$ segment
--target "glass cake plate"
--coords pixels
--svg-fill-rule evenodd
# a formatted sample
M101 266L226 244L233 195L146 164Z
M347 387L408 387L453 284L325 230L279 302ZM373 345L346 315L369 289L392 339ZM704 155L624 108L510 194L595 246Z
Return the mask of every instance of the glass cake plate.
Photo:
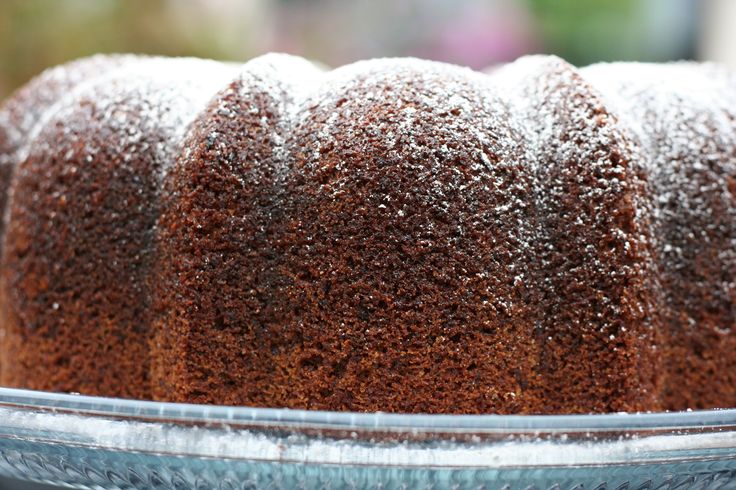
M736 410L669 413L562 416L483 416L367 414L162 403L59 394L0 388L0 476L81 488L231 489L272 488L481 489L613 489L736 489Z

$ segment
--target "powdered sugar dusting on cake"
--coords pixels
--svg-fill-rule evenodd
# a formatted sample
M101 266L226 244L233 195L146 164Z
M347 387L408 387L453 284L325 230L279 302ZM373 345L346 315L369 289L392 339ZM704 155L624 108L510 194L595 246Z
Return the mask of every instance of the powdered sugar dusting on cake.
M523 153L518 136L508 125L509 118L508 108L486 76L468 69L441 63L409 58L389 59L362 61L336 69L326 75L322 83L302 101L298 110L297 125L306 125L316 109L328 110L332 113L321 127L311 150L310 165L319 166L323 148L353 141L352 126L341 122L354 116L359 118L354 123L355 127L367 126L390 148L389 155L398 159L405 158L426 159L436 166L456 160L461 155L473 154L469 170L478 180L480 174L491 175L506 165L515 164ZM358 97L366 106L380 108L398 118L369 119L370 114L354 114L342 107L349 96ZM428 147L426 141L420 141L419 125L428 117L441 117L442 125L436 129L443 136L432 142L437 147ZM500 171L486 185L498 188L507 184ZM507 204L508 208L524 209L527 204L521 201ZM408 99L405 90L408 83L416 89ZM432 173L425 170L415 178L428 178ZM455 192L462 192L466 186L460 183ZM519 223L521 236L527 223ZM513 198L513 190L508 197Z
M113 135L110 140L98 143L98 147L89 142L81 149L86 155L83 162L92 163L100 152L107 158L116 158L123 166L141 154L151 154L160 174L166 171L175 158L190 123L218 89L226 84L238 71L235 67L212 61L182 58L163 58L126 56L115 60L114 66L98 76L78 84L66 93L56 95L56 103L49 103L45 111L27 119L23 130L26 134L17 146L12 163L19 166L17 172L33 172L21 164L30 155L54 155L60 128L69 146L80 137L101 128ZM73 155L68 152L58 157L67 161L68 171L74 173L80 171L77 163L71 163ZM64 69L52 74L65 80L75 78ZM103 61L94 58L86 68L95 67ZM8 201L12 202L14 189L12 185L8 190ZM12 219L7 208L5 222ZM67 70L74 71L73 63Z
M20 157L16 155L30 140L38 125L55 113L55 108L61 105L78 86L92 84L97 77L113 72L126 63L133 61L137 57L130 55L97 55L46 70L18 91L0 107L0 164L14 164Z
M243 83L241 97L248 98L253 89L267 94L279 104L279 109L288 115L294 112L297 105L309 92L313 90L323 77L323 73L317 65L303 58L285 54L271 53L254 59L244 65L241 74L241 79L247 79L249 83Z
M73 115L84 106L89 106L90 116L95 118L96 123L113 131L118 140L107 142L114 147L123 162L127 162L138 152L152 152L161 163L162 172L172 162L191 121L206 105L216 91L227 83L238 72L235 67L212 61L182 58L144 58L130 59L122 66L79 86L63 97L39 119L34 128L29 131L27 148L34 151L42 144L54 144L39 136L47 129L63 123L65 133L70 139L78 132L84 133L88 128L74 126L66 121L74 120ZM149 141L148 136L156 132L162 132L167 136L156 141ZM87 148L91 158L102 148Z
M654 363L649 346L656 343L657 319L643 316L657 302L650 279L653 268L650 242L652 233L644 183L637 169L635 147L622 131L616 118L612 116L594 88L587 83L575 68L555 57L535 56L523 58L490 74L510 104L512 118L528 143L526 159L535 176L535 207L538 218L536 278L543 298L539 320L545 339L541 357L549 372L547 397L564 407L591 390L623 390L639 398L638 403L648 406L656 396L659 375L653 370L640 367ZM576 355L585 356L588 348L597 355L604 347L610 357L605 362L609 365L590 374L590 379L571 389L568 383L577 371L564 359ZM637 344L636 359L618 348L617 342Z
M457 167L451 170L457 174L455 188L448 189L437 181L433 185L438 201L450 201L473 186L482 186L485 192L504 196L505 202L497 207L498 227L514 222L515 236L507 238L515 244L518 261L528 251L534 225L523 218L530 204L523 199L525 181L508 179L524 153L520 135L509 124L511 118L506 104L488 77L468 69L442 63L409 58L360 61L331 71L320 86L302 102L299 112L299 125L308 125L314 110L328 110L331 114L320 128L311 147L312 156L308 163L319 173L324 150L355 141L354 128L366 128L388 148L388 159L415 161L411 179L432 181L449 162L464 162L465 168ZM368 107L386 116L374 119L371 113L356 114L345 108L345 100L356 96ZM436 120L435 133L429 140L423 125L429 120ZM395 219L401 219L412 210L397 209ZM343 192L339 185L332 188L332 192ZM406 86L412 87L411 93L407 95ZM351 118L357 118L353 123L345 124ZM517 265L513 259L509 267Z
M732 311L733 293L736 288L736 209L734 179L736 172L736 76L718 65L681 62L661 65L632 63L601 64L585 68L583 72L605 95L623 123L641 147L641 159L646 168L653 197L660 265L665 283L665 293L676 322L718 332L730 331L735 321ZM710 317L703 317L701 305L704 301L711 305Z
M11 183L15 168L24 158L29 147L39 130L79 86L90 85L99 76L113 72L122 65L133 61L136 57L128 55L116 55L114 56L94 56L69 63L46 71L20 89L0 107L0 244L7 218L6 204L12 193Z
M593 87L584 82L578 71L559 58L544 56L529 56L496 71L491 76L505 92L512 107L513 119L529 142L527 160L532 165L537 176L537 205L540 216L554 216L556 206L570 191L570 186L576 184L583 193L575 198L589 205L608 202L600 198L607 196L623 196L630 192L636 201L636 227L629 229L616 228L611 231L616 240L608 245L614 247L611 253L626 255L634 244L648 241L646 202L641 192L631 188L642 184L629 166L637 163L636 147L625 137L617 120L609 113ZM601 207L575 215L573 226L578 232L597 226L608 216L608 210ZM582 244L584 252L589 253L586 267L601 267L601 273L607 265L599 263L601 250L591 244ZM551 247L555 247L555 241L542 227L539 238ZM543 268L549 267L550 263L542 263ZM623 269L622 274L631 273Z
M241 74L241 99L248 100L253 92L266 93L275 105L274 110L278 115L272 133L274 158L283 163L288 157L285 142L285 136L293 126L300 103L314 89L324 76L323 72L314 64L300 57L283 54L267 54L253 60L245 65ZM261 118L263 124L273 124L265 115ZM253 104L252 109L256 113L261 110L257 104ZM282 164L279 168L284 169Z
M715 65L680 62L664 65L632 63L599 64L583 69L583 74L603 92L621 120L625 131L632 132L641 145L641 159L652 176L652 184L658 187L663 184L667 187L656 197L658 218L662 219L667 204L676 202L686 196L676 194L686 190L694 198L700 192L692 186L699 184L683 174L688 167L698 171L715 171L707 162L723 161L723 172L717 175L719 192L727 192L727 177L734 175L733 149L736 145L734 126L736 99L736 79L726 70ZM704 202L695 200L684 204L683 208L695 211L703 208ZM704 188L699 191L711 192L716 189Z

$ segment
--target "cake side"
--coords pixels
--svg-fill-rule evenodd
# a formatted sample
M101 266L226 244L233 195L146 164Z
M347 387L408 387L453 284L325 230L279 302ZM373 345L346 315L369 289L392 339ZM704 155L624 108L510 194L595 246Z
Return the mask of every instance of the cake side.
M248 369L275 369L264 351L262 362L255 366L244 365L243 358L254 359L273 341L266 335L280 337L281 332L266 331L267 324L281 317L283 305L273 300L284 285L276 270L277 253L269 241L271 222L284 213L281 203L284 193L280 186L284 174L283 159L287 125L287 106L298 87L320 74L316 68L303 59L284 55L269 55L246 63L229 85L215 94L211 102L193 124L182 151L164 182L161 215L158 224L159 257L155 271L156 314L152 372L155 398L165 400L236 404L249 400L247 394L280 389L266 380L249 378Z
M526 135L534 176L534 197L538 226L534 252L540 298L537 334L540 350L538 366L542 404L538 411L548 413L633 411L658 409L661 384L659 345L660 318L657 314L657 281L653 274L651 212L648 206L647 191L636 148L626 136L596 90L582 78L577 69L552 55L523 58L496 71L491 76L505 89L512 108L512 114Z
M373 59L325 72L298 56L265 55L240 67L204 60L125 56L88 58L44 73L0 107L0 200L9 199L0 282L0 384L25 388L184 402L336 410L443 413L577 413L725 407L736 405L735 351L736 257L736 75L720 67L698 64L606 64L578 69L551 55L527 57L486 74L440 63L410 59Z
M663 300L661 312L663 319L662 369L667 375L662 397L664 408L671 410L736 407L736 334L736 184L736 76L724 68L706 64L678 63L660 65L616 63L588 67L582 71L611 101L624 125L643 148L644 164L652 194L651 199L656 230L656 256L661 278Z
M224 68L219 63L195 60L141 58L129 61L125 66L67 94L28 144L27 156L18 164L10 202L2 274L3 369L0 379L4 385L52 391L69 391L95 395L150 398L149 369L150 294L148 288L160 179L176 152L188 123L222 82Z

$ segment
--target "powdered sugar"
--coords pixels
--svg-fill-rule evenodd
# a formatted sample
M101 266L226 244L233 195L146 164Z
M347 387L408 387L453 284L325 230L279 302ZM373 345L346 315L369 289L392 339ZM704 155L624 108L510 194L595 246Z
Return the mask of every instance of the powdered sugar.
M736 173L736 78L729 71L715 65L682 62L663 65L623 63L590 66L581 71L599 89L622 122L622 130L630 134L639 146L639 161L649 176L656 230L655 234L661 271L666 282L665 297L675 316L688 315L681 321L717 330L730 329L733 320L726 312L731 310L736 264L736 209L733 179ZM713 320L705 321L698 312L702 300L709 302L714 312L721 308L724 315L712 325Z
M40 135L61 123L68 138L74 138L74 134L84 134L90 128L74 126L73 121L78 120L84 125L87 120L73 117L82 106L89 105L90 116L96 120L95 124L114 132L116 140L107 142L106 152L115 152L124 163L128 162L138 153L153 153L157 161L171 162L190 123L217 91L237 72L234 67L215 62L191 59L140 58L128 57L125 63L108 72L81 84L60 98L36 122L27 135L26 148L35 151L53 151L49 148L44 150L43 145L51 143ZM102 148L94 148L87 146L87 161L91 161ZM154 141L148 137L155 132L167 135ZM20 148L19 161L23 158L24 149ZM168 164L163 164L160 169L164 171Z
M630 187L637 185L635 176L624 165L635 157L630 143L624 138L616 121L611 119L592 88L585 83L573 67L554 57L535 56L525 58L493 72L492 77L505 93L512 108L512 117L528 143L526 159L536 177L536 204L541 221L537 233L538 240L547 244L550 254L554 254L559 238L548 233L559 233L559 226L568 227L567 236L580 236L575 250L587 253L581 262L570 267L587 269L592 275L629 274L624 270L616 270L617 266L601 262L609 251L600 249L592 230L599 229L617 239L606 242L612 256L626 256L631 251L631 244L640 241L645 225L639 215L632 229L610 228L606 223L612 210L604 208L631 192L638 201L637 210L646 209L646 202ZM572 271L564 267L555 271L542 253L542 266L551 295L560 296L563 292L554 290L555 277L548 274L569 276ZM569 214L570 223L559 222L546 229L544 221L561 213ZM571 189L581 193L575 196L576 208L560 209L560 203L571 198Z
M134 56L125 55L117 56L108 56L98 55L47 70L21 89L0 108L0 136L4 136L5 140L0 149L0 164L13 164L23 157L16 155L33 138L33 134L38 132L38 127L44 123L78 86L92 83L99 76L111 73L121 66L134 60Z
M338 128L334 125L345 118L358 117L353 124L357 127L368 126L382 141L382 145L392 148L390 154L397 158L428 158L437 165L442 161L452 161L462 152L468 151L467 143L469 134L475 141L472 148L475 156L469 164L470 173L477 174L482 167L492 170L513 162L520 153L518 137L508 125L509 113L488 78L476 72L450 65L414 59L376 59L352 64L325 74L321 83L299 103L297 126L307 124L314 110L322 108L332 111L315 139L316 145L312 150L313 165L318 165L322 147L353 141L352 128L343 124ZM419 140L418 125L430 116L442 118L443 126L437 130L443 134L443 142L436 147L429 148ZM366 106L385 107L390 117L374 120L368 114L352 114L349 109L343 109L344 94L354 94L365 102ZM409 85L415 89L413 100L404 100L408 96L404 92ZM491 162L489 155L494 153L501 157L501 161ZM497 179L494 186L499 187L503 182Z

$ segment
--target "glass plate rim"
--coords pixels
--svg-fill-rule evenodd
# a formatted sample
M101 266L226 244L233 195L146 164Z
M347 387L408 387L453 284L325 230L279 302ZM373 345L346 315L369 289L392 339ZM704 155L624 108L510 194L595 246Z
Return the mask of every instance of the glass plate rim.
M245 424L254 426L313 427L348 430L357 429L372 431L395 430L481 432L491 431L496 432L602 432L607 431L688 429L717 430L736 427L736 409L720 409L677 412L654 412L552 415L501 415L495 414L473 415L338 412L313 410L212 405L136 400L30 390L0 387L0 406L26 411L70 412L79 415L133 419L158 422Z

